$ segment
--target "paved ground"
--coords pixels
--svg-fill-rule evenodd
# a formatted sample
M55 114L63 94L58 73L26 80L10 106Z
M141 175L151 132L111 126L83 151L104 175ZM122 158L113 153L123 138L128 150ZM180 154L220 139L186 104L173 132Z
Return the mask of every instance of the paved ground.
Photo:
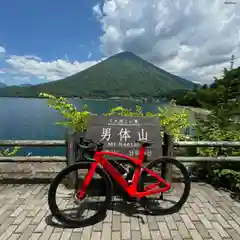
M91 239L110 239L114 240L121 239L175 239L233 239L240 240L240 203L235 201L230 198L228 193L217 191L208 185L194 183L192 185L191 196L180 212L172 215L155 217L139 214L138 217L130 217L116 210L110 211L104 221L95 225L81 229L66 229L59 227L55 227L46 224L46 219L49 214L47 202L47 195L48 185L0 185L0 240L7 240L19 239L23 240L32 239L39 239L43 240L52 239L76 239L80 240Z

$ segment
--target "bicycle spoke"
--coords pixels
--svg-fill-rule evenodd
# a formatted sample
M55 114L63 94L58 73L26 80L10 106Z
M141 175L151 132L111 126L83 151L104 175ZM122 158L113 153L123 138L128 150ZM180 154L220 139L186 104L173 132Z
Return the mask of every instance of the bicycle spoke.
M49 193L55 192L52 199L49 200L49 204L51 211L56 218L61 222L62 220L68 224L79 225L97 221L99 215L106 210L106 207L111 204L112 189L106 190L112 185L107 185L109 180L104 177L104 173L102 173L100 168L98 168L87 187L85 195L82 200L78 200L76 197L77 192L81 189L84 179L89 168L84 169L84 165L80 163L71 166L65 170L67 172L59 173L60 177L53 184L54 189L52 190L50 185ZM69 184L66 188L66 179L69 179L69 175L74 171L76 172L77 169L77 173L76 184L72 185L72 189ZM98 196L101 196L101 199L97 199ZM57 210L57 214L53 213ZM54 206L51 204L57 204Z
M189 189L188 174L184 166L175 160L171 160L172 164L173 177L173 181L169 190L158 194L154 194L144 197L146 201L147 207L148 209L152 208L152 212L159 212L170 211L170 209L176 209L180 206L181 207L184 203L189 193ZM154 184L158 182L158 180L151 176L151 172L143 171L143 177L141 184L140 182L140 187L141 191ZM161 164L165 164L164 160L159 159L150 164L149 170L153 171L157 175L161 176L162 170ZM166 186L162 183L159 183L157 189L162 189ZM178 169L180 165L181 169Z

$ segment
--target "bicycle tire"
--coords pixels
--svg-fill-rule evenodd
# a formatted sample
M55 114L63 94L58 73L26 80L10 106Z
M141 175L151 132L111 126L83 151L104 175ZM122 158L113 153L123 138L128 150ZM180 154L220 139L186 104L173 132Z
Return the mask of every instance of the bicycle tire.
M92 216L86 219L78 219L74 220L65 215L59 209L56 202L56 192L59 185L64 178L65 177L70 173L76 171L80 169L83 169L83 165L84 166L92 164L88 162L81 162L74 164L67 167L60 171L53 180L50 186L48 193L48 202L49 208L52 214L58 221L63 223L69 226L75 226L82 227L90 225L92 225L98 222L101 217L105 214L111 203L113 192L113 186L112 181L111 181L109 176L104 169L99 166L97 166L96 171L101 177L104 182L105 188L105 193L106 199L101 205L100 209Z
M158 210L154 209L154 214L152 211L152 214L157 215L171 214L177 211L179 211L187 200L190 193L191 185L190 177L188 171L184 165L176 159L172 158L165 157L154 160L148 164L145 168L151 169L157 165L164 163L168 164L172 164L180 170L183 175L185 185L183 193L178 202L171 207L169 208L163 209L159 208ZM147 175L147 171L143 171L140 178L139 185L139 189L140 191L144 191L144 181ZM142 200L147 200L147 198L143 196Z

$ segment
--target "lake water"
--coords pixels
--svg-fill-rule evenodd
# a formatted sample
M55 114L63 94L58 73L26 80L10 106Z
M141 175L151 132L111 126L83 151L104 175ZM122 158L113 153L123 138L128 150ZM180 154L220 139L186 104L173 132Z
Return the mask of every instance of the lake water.
M58 140L65 139L67 132L66 128L60 125L56 125L55 122L62 119L58 112L47 106L47 100L43 99L12 98L11 98L0 98L0 140L51 140L55 139ZM135 110L135 107L138 103L131 101L105 101L83 100L73 99L69 101L74 104L79 111L85 103L87 104L90 112L100 114L107 112L112 108L116 106L121 106ZM56 148L22 148L18 155L26 155L30 152L34 155L61 155L65 154L63 149L54 147ZM157 112L157 105L147 103L142 105L144 111Z
M67 129L60 125L55 124L56 121L63 120L57 111L47 106L47 100L43 99L13 98L0 98L0 140L60 140L65 139L67 133ZM83 100L72 99L68 101L74 104L79 111L85 103L87 104L90 112L100 114L107 112L112 108L118 106L122 106L129 109L135 110L136 105L139 105L140 103L132 101L123 100L119 101L105 101ZM28 153L32 153L32 155L64 155L65 151L64 148L39 148L34 147L30 148L22 148L18 154L19 155L27 155ZM147 111L152 112L157 112L157 108L159 105L148 103L141 104L145 113ZM195 117L194 113L190 113L190 122L194 121ZM166 105L162 102L161 106Z

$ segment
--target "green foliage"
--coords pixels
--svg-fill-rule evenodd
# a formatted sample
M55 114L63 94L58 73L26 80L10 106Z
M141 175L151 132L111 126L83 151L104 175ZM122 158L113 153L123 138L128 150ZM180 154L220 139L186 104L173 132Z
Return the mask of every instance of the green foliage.
M181 139L185 139L181 131L191 125L188 121L188 117L189 113L188 110L184 109L176 113L176 106L175 102L171 102L170 105L162 108L160 106L158 109L158 113L152 113L150 112L144 113L141 106L137 106L135 111L121 107L121 106L113 108L107 113L103 114L106 116L150 116L156 116L160 118L159 123L161 127L163 127L164 131L168 132L174 136L177 140ZM64 117L65 121L59 122L57 123L71 128L74 132L84 132L87 127L87 118L91 113L87 111L87 106L85 105L82 111L78 111L73 105L68 103L65 98L61 97L57 97L50 94L45 93L41 93L40 96L48 99L48 106L56 110Z
M228 116L234 114L239 115L240 93L240 67L228 71L226 68L223 72L223 76L219 78L215 78L215 81L209 86L205 85L196 87L188 92L182 97L178 96L177 100L177 104L190 106L199 107L216 110L216 106L220 112L222 108L221 103L224 102L228 102L229 106L234 106L234 108L227 112L225 112Z
M235 113L240 111L239 101L235 100L237 99L236 88L240 88L240 68L229 71L224 70L224 74L222 78L215 80L214 87L212 90L217 102L209 106L210 111L211 109L211 114L203 118L198 119L197 130L197 135L199 140L220 141L240 141L240 136L239 132L240 128L240 123L234 117ZM239 151L233 151L233 149L228 148L228 150L221 148L215 149L217 148L208 149L204 148L199 152L203 155L209 155L214 156L221 155L227 155L231 154L235 155L239 155L240 153Z
M126 109L122 107L117 107L110 110L110 112L105 114L105 115L109 116L113 115L122 116L144 116L155 117L153 116L159 117L160 121L159 123L162 128L163 128L164 132L167 132L175 137L176 140L181 140L186 139L184 135L180 131L187 127L191 125L188 120L189 112L187 109L184 109L179 112L176 111L176 106L175 101L171 101L169 105L170 106L162 107L158 107L158 113L153 113L149 112L143 113L141 106L136 106L136 111L134 112L130 110L132 109ZM163 132L160 133L163 134Z
M214 83L209 88L205 87L200 90L205 97L205 99L202 103L202 105L208 108L212 112L208 115L198 119L196 130L198 140L213 141L240 141L240 121L234 117L239 116L240 110L239 102L240 82L240 68L229 70L224 69L223 77L218 79L216 78ZM209 176L210 180L223 184L227 184L228 188L235 190L239 189L240 175L240 162L225 162L221 163L213 163L201 164L205 172L205 175ZM212 148L199 148L198 153L202 156L240 156L240 149L238 148L210 147Z
M224 186L231 189L232 191L240 193L240 171L236 171L232 169L223 169L219 168L214 170L215 178L215 180L221 180L222 183L224 183Z
M175 101L171 101L169 106L164 108L158 107L159 112L158 116L160 119L160 126L164 127L164 132L166 132L174 136L176 140L186 140L186 136L182 135L182 130L186 128L187 127L193 126L193 124L190 124L188 119L189 115L189 111L188 110L183 108L181 111L177 112L176 103Z
M221 185L225 187L230 189L230 190L239 192L240 188L239 184L240 180L240 162L223 162L219 163L206 163L200 164L199 169L203 169L203 171L210 181ZM207 122L208 125L203 126L203 124L201 129L199 123L197 132L202 135L198 136L200 140L217 141L240 141L240 136L239 131L232 129L227 130L221 127L215 122ZM202 156L240 156L240 148L224 147L213 147L209 148L205 147L206 148L199 148L198 153Z
M14 146L12 150L11 150L8 148L0 148L0 156L15 156L20 149L20 147L15 146L15 148Z
M113 108L107 113L103 114L106 116L145 116L142 110L142 107L137 105L136 108L136 112L130 110L132 109L127 109L120 106Z
M87 117L88 117L90 113L89 113L86 105L84 105L83 110L79 112L74 106L74 105L67 102L66 98L61 97L57 97L53 95L45 93L40 93L40 97L43 97L48 99L48 106L58 111L62 116L65 120L66 121L61 121L56 123L70 128L75 132L83 132L86 130L87 126Z
M223 128L220 127L216 122L199 119L197 124L196 127L197 136L198 140L207 141L240 141L240 134L236 130L232 129L227 130ZM236 149L229 147L226 148L222 147L217 147L219 148L213 147L209 148L205 147L200 147L199 150L200 155L205 156L217 156L221 155L230 156L228 155L240 156L240 151ZM211 119L211 116L208 117Z
M0 96L38 97L40 92L47 92L56 96L69 97L102 98L118 97L133 98L161 98L166 95L170 91L178 89L192 89L195 85L194 83L186 80L162 70L131 53L125 52L111 57L85 70L61 80L37 85L36 86L20 87L14 86L0 89Z

